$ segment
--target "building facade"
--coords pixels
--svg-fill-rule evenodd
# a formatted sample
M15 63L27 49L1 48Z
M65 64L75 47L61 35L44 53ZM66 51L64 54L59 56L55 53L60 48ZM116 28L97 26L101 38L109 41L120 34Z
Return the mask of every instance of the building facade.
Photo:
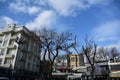
M84 62L84 58L82 54L68 54L68 59L67 57L68 61L67 59L68 63L68 66L71 67L75 67L84 66L85 65Z
M0 66L5 67L12 69L16 72L24 71L39 72L39 68L40 52L40 48L41 46L39 37L34 33L23 26L17 26L14 24L9 24L7 27L1 30L0 31Z

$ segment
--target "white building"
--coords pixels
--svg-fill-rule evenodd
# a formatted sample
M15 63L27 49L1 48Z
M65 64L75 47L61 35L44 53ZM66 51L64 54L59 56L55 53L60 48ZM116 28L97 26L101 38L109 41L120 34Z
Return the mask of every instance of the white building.
M28 29L23 26L16 26L15 24L11 24L9 25L5 28L1 30L0 31L0 66L1 66L13 69L17 71L18 70L25 70L35 72L39 72L39 67L40 53L40 49L41 45L40 42L39 37L34 34L33 32L28 30Z

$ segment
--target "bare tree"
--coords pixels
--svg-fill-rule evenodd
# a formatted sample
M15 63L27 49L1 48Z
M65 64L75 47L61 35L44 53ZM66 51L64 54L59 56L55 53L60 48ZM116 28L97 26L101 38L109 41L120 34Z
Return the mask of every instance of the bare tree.
M80 52L77 48L76 36L75 35L73 46L74 50L79 54L81 53L86 56L87 60L89 63L91 67L91 76L92 80L93 80L94 76L93 78L95 70L95 65L94 67L95 63L95 58L97 51L96 52L97 46L94 42L93 40L89 40L88 42L88 38L86 35L85 44L86 45L82 45L82 52Z
M57 62L61 63L62 64L57 67L67 67L67 63L64 62L67 60L67 55L69 54L65 53L67 54L62 54L58 55L57 60L56 58Z
M53 30L47 29L48 28L44 28L38 31L39 33L38 34L40 37L41 42L42 46L42 53L44 53L43 56L42 60L47 61L49 61L48 65L49 63L49 68L48 72L49 72L47 76L49 79L51 77L52 69L52 67L56 58L61 51L69 51L69 48L73 47L70 45L70 41L72 40L71 37L72 34L70 33L65 32L67 33L61 33L59 34Z
M119 57L119 53L116 47L112 47L110 48L106 47L108 48L102 47L98 49L97 54L99 56L100 60L105 59L107 60L105 61L109 61L109 60L113 62L117 60ZM97 58L98 58L98 57L97 56Z
M97 45L91 40L88 41L88 40L87 36L85 40L85 45L82 46L83 53L84 53L91 67L91 76L92 80L94 80L94 76L93 78L95 71L95 59L96 53Z
M109 60L108 57L109 53L109 49L107 48L101 47L97 49L96 60L99 61L104 61L102 60L107 61Z
M116 47L111 47L109 50L109 56L111 61L115 62L117 58L118 56L119 58L119 52L118 52Z

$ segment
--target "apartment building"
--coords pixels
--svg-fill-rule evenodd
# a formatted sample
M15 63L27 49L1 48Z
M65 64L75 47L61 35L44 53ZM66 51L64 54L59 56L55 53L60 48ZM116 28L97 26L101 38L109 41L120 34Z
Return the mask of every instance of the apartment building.
M74 68L75 67L84 66L84 58L82 54L68 54L68 65L69 67L73 67Z
M9 68L14 70L16 73L20 71L24 71L39 72L39 68L40 52L40 48L41 46L39 37L33 32L28 30L26 27L22 26L17 26L14 24L10 24L5 28L0 30L0 66Z

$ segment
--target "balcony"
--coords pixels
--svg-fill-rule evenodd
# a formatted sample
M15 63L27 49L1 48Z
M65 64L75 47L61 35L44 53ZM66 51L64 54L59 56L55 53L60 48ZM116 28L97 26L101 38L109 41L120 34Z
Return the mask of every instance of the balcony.
M0 35L4 35L3 34L0 29Z
M6 46L1 46L0 44L0 49L3 49L8 47Z
M9 64L7 63L2 65L5 67L9 68L13 65L11 64Z
M15 48L15 50L17 46L15 45L10 45L7 47L11 49Z
M15 40L17 37L18 36L13 36L9 39Z
M20 28L16 28L15 27L14 32L18 32L23 30L23 27L18 27Z
M2 52L1 51L0 56L3 56L4 54L4 52Z
M14 29L5 29L1 31L4 33L10 32Z
M0 41L4 40L3 39L3 37L0 37Z
M15 57L14 54L6 54L6 56L4 57L9 58L14 58Z

